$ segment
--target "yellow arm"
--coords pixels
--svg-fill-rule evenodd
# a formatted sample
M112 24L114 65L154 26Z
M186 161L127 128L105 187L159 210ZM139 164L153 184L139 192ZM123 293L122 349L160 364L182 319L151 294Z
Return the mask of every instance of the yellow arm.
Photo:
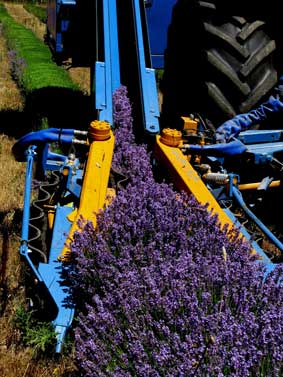
M212 211L212 213L217 213L219 220L223 227L227 223L230 229L233 225L233 222L229 217L222 209L216 200L210 192L191 164L189 162L182 152L177 146L178 140L175 142L173 134L171 136L171 144L176 146L165 145L162 141L162 137L157 135L155 154L158 160L160 160L167 169L173 180L172 180L178 189L193 195L199 203L206 205L208 203L208 209Z
M82 218L93 223L94 227L96 226L96 218L97 212L101 209L103 209L107 201L107 191L114 147L114 137L109 125L106 123L97 121L95 125L96 127L107 128L107 133L105 133L106 140L101 140L101 137L95 137L96 140L91 142L89 153L83 177L83 183L81 191L79 207L69 218L72 223L71 229L69 235L59 259L63 261L69 261L70 257L70 244L73 238L74 233L79 229L78 224L78 220Z

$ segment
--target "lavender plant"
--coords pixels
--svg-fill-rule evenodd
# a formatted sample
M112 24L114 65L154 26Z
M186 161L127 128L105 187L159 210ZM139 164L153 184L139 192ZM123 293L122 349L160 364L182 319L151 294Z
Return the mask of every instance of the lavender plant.
M9 50L8 53L8 57L11 70L12 77L18 82L20 87L22 86L22 83L24 71L26 67L26 63L24 59L21 57L19 55L16 50Z
M115 145L115 151L113 159L113 167L127 176L132 184L137 185L142 181L153 181L153 176L150 164L150 158L145 145L139 145L135 143L133 132L133 122L131 105L127 96L127 88L123 86L113 94L114 110L114 122L118 128L115 131L116 144Z
M114 95L117 144L114 159L115 166L130 175L130 183L126 190L120 191L110 207L98 216L98 224L95 230L90 222L75 235L72 249L77 261L73 279L74 296L77 302L76 357L83 376L147 376L281 376L283 367L282 338L283 315L282 311L283 295L279 283L282 275L281 268L276 269L264 279L265 268L251 252L250 245L239 238L237 234L229 234L227 229L221 230L216 216L212 215L192 197L188 197L183 193L177 193L167 184L159 184L154 181L145 147L135 144L131 131L132 119L126 90L123 86Z

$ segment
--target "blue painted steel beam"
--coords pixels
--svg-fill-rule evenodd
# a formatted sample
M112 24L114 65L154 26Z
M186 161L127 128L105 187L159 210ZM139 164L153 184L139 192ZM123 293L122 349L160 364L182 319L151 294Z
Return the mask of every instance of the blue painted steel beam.
M56 334L57 340L55 352L60 353L66 333L72 322L74 315L74 307L70 295L69 288L64 281L62 275L63 265L58 259L64 246L66 239L66 235L70 233L71 223L67 217L73 210L73 208L68 206L60 207L62 206L57 206L50 250L48 263L40 263L38 269L43 281L47 288L57 307L58 311L56 318L52 321Z
M283 141L279 142L267 143L260 144L248 145L248 147L247 152L253 154L254 156L254 160L256 164L265 164L271 161L272 161L273 155L275 154L282 153L283 151Z
M60 0L60 3L63 5L74 5L72 6L76 5L76 0Z
M109 122L113 127L113 110L112 99L113 93L120 87L120 70L119 55L118 36L117 15L116 0L103 0L103 23L104 45L104 62L96 61L95 66L94 84L95 92L95 107L98 111L98 119Z
M159 124L159 109L157 88L154 69L146 67L145 55L144 48L144 39L142 27L141 13L140 4L140 0L133 0L134 20L135 25L136 41L139 68L140 82L142 93L142 98L144 114L144 129L148 132L154 134L159 133L160 129Z
M29 226L30 210L31 190L32 178L33 164L36 153L35 150L36 146L31 146L26 152L26 159L27 163L26 168L25 185L24 198L23 219L22 232L22 240L24 241L28 241L29 237Z
M238 135L238 139L245 144L252 144L277 142L281 140L282 142L283 138L283 131L281 130L249 130L242 132Z
M30 211L31 193L32 180L33 176L32 174L33 172L33 164L36 153L35 151L36 147L32 145L26 152L26 159L27 163L26 168L25 184L24 197L24 203L22 221L22 227L21 240L20 253L25 259L37 278L40 282L43 281L41 277L29 256L29 246L28 248L29 232Z

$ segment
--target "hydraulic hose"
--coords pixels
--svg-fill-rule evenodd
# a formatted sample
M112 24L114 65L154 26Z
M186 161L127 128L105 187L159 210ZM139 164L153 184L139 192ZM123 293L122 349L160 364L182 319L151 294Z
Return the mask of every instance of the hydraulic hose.
M34 132L31 132L24 136L19 139L14 145L12 149L12 153L13 153L16 160L22 162L26 161L25 152L30 145L39 145L53 142L57 142L71 144L74 138L75 130L71 129L49 128L51 129L42 130Z
M191 154L193 153L201 155L218 156L218 157L233 156L241 154L247 150L247 148L243 143L236 139L228 143L205 145L190 145L186 144L182 147L182 151L187 154Z
M250 112L237 115L233 118L223 123L216 131L215 138L217 142L226 142L230 141L233 137L237 136L241 131L246 131L252 126L256 124L260 123L268 118L273 113L283 112L283 102L279 95L271 96L266 102L262 104L257 108L250 111Z

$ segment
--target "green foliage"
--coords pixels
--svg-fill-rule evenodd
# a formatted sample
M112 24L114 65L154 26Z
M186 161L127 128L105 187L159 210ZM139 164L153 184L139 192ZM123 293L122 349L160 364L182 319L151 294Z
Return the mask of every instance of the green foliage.
M156 77L156 81L159 82L162 80L164 72L164 69L155 69Z
M33 328L28 328L28 330L24 339L27 345L33 347L37 353L46 352L53 350L54 350L56 338L53 327L50 323L39 323Z
M48 87L59 87L78 91L79 89L77 85L73 83L68 73L61 67L57 66L55 62L53 62L51 53L48 47L34 35L32 31L15 22L15 21L7 12L3 4L0 4L0 21L3 25L3 31L7 41L9 50L13 52L14 51L17 58L16 64L21 64L21 69L17 70L22 73L17 78L19 84L24 92L28 94L36 90Z
M13 324L15 329L19 330L21 337L21 343L25 346L33 347L34 353L36 356L50 354L54 351L54 349L56 342L56 335L53 326L49 323L42 322L36 321L33 317L33 313L27 311L21 306L16 309L13 319Z
M41 6L35 5L34 1L33 3L27 3L23 5L24 8L30 13L31 13L38 18L41 22L46 23L46 8Z
M32 312L28 312L21 306L17 308L16 308L14 316L12 320L13 320L13 324L15 328L21 331L21 333L25 333L27 328L30 327L31 321Z

